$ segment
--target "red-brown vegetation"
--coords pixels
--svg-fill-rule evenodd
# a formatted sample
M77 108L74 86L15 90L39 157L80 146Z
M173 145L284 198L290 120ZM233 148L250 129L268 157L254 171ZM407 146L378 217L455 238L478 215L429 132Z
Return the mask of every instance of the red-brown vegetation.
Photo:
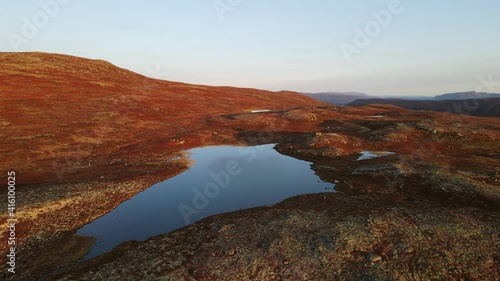
M98 273L103 278L121 280L126 277L219 280L280 278L285 279L363 279L433 279L482 279L497 276L499 266L498 235L500 119L408 110L394 106L380 105L353 107L329 106L293 92L273 92L251 89L194 85L150 79L102 61L40 53L0 53L0 171L16 170L18 180L20 261L19 270L25 280L35 279L60 265L67 264L83 255L93 240L74 235L76 229L111 210L122 202L155 183L182 172L190 164L185 161L170 161L185 149L214 144L254 144L275 142L279 152L313 162L313 169L325 180L336 183L337 193L317 194L292 198L270 208L260 208L216 216L170 234L166 234L141 243L132 242L122 245L110 253L51 275L47 280L69 277L74 279L93 278ZM393 151L394 155L363 161L355 161L362 150ZM7 216L1 214L0 223L4 225ZM261 108L271 112L250 113Z

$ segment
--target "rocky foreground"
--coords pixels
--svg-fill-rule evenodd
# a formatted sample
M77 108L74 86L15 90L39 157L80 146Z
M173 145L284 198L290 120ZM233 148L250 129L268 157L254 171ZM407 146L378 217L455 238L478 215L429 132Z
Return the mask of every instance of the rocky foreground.
M500 187L498 183L500 168L500 119L408 110L392 106L337 107L322 104L290 92L282 93L290 97L284 105L275 93L246 89L207 87L152 80L114 68L106 63L40 54L31 54L15 58L9 54L1 57L0 77L4 80L0 94L1 99L15 105L16 115L9 114L7 109L0 108L0 123L3 127L1 170L17 170L20 182L18 189L18 255L16 275L9 275L2 267L2 277L8 280L34 280L45 275L44 280L415 280L443 279L494 280L500 275ZM91 246L94 238L75 235L76 229L111 210L120 203L157 182L178 174L190 165L185 160L171 161L184 149L217 144L253 145L278 142L277 150L281 153L313 162L312 167L322 179L336 184L336 193L306 195L288 199L276 205L214 216L169 234L160 235L143 242L132 241L122 244L110 252L85 262L75 263ZM397 154L357 162L360 150L391 151ZM174 112L184 99L191 101L182 119ZM6 215L1 213L2 237L5 242ZM85 89L92 89L87 98L74 94ZM32 63L32 72L19 62L20 58ZM78 68L89 72L84 78L78 77ZM251 109L270 109L270 112L250 113ZM71 80L54 79L64 72ZM38 103L12 103L32 99ZM87 111L90 118L77 118ZM214 109L214 101L222 107Z

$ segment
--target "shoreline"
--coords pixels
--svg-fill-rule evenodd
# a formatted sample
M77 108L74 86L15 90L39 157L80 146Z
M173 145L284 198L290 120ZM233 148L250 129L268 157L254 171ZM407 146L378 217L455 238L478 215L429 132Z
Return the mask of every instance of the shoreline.
M276 150L280 153L313 163L312 167L323 181L336 182L336 189L340 195L328 195L326 199L346 203L345 214L355 214L359 211L351 208L351 204L344 200L379 200L383 198L391 203L382 208L393 208L395 203L411 206L411 202L404 203L406 199L433 206L437 202L449 203L447 196L457 201L449 206L464 206L467 201L490 215L498 217L498 211L489 208L487 203L480 193L469 193L466 188L469 183L458 177L452 180L460 182L460 189L450 190L445 193L440 189L450 187L427 180L430 187L424 187L422 182L414 182L410 175L416 171L420 178L440 177L447 180L458 175L448 175L438 171L434 174L426 175L427 170L432 171L432 167L420 168L422 160L443 161L426 154L407 154L407 148L390 144L365 141L374 132L362 128L356 120L348 123L332 123L320 130L310 125L301 130L273 131L269 136L269 132L253 130L251 125L246 132L229 131L225 135L209 133L211 140L204 139L205 147L213 144L242 146L269 143L277 143ZM164 166L163 158L171 158L156 152L160 161L156 162L146 155L137 154L137 164L127 165L136 175L130 178L118 181L105 178L76 184L71 183L55 185L38 186L34 189L23 188L18 195L22 202L35 202L30 208L38 208L40 215L29 228L21 227L22 232L30 231L36 233L41 233L41 241L37 239L24 243L19 253L23 258L35 262L41 258L34 252L44 253L42 246L59 245L68 245L69 248L59 247L62 255L66 252L81 253L82 249L74 246L86 244L70 242L78 240L75 225L82 226L96 218L98 214L103 215L131 197L157 183L179 174L191 165L187 157L184 163L179 164L166 162L168 167ZM254 213L254 208L207 218L195 224L162 236L161 240L171 237L178 237L178 233L191 233L203 236L203 231L195 230L216 220L226 221L226 217L245 219L245 214ZM303 194L303 198L294 198L286 200L276 206L256 209L266 209L270 215L287 206L302 216L303 208L310 208L318 202ZM394 151L398 154L362 161L353 161L359 156L356 152L365 151ZM53 266L46 265L26 273L33 278L38 277L51 270L57 265L71 261L55 260L49 261ZM168 155L174 156L201 142L203 133L192 136L184 136L185 143L179 151ZM91 216L88 212L82 218L82 211L96 202L105 203L92 210ZM390 135L397 143L400 136L391 130L376 133L385 136ZM142 243L127 242L113 253L120 252L129 247L135 247ZM362 121L367 125L389 122L384 119L377 118L378 120ZM113 259L113 254L92 259L84 264L92 264L94 259ZM298 210L287 202L301 202ZM407 127L401 126L405 135L411 134ZM362 174L355 176L351 174L357 169ZM484 167L490 167L494 162L485 162ZM280 118L279 113L265 117ZM150 170L149 174L138 176L141 172ZM411 157L428 157L417 161ZM81 265L73 265L69 267L76 270ZM112 202L108 200L98 201L103 198L113 198ZM375 108L376 113L387 109ZM259 228L245 231L260 232ZM181 243L187 249L191 249L190 245ZM478 122L484 119L470 118ZM464 213L473 220L472 214ZM486 184L483 192L489 191ZM52 224L60 229L51 229ZM49 205L56 209L46 209ZM432 219L432 214L428 214L428 219ZM322 130L322 134L313 133ZM155 166L157 172L151 172ZM127 174L121 169L121 175ZM354 112L361 110L355 107ZM275 220L280 222L279 215ZM478 158L474 161L484 161ZM222 141L216 139L222 137Z

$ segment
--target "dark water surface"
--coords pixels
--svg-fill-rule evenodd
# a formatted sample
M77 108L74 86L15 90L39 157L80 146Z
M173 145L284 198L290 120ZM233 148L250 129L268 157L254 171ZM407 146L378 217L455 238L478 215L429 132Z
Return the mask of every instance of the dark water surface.
M274 144L249 147L217 146L192 149L190 156L195 162L189 169L181 174L153 186L122 203L112 211L79 229L77 234L97 237L97 241L86 259L99 255L126 241L133 240L144 240L152 236L172 231L212 215L260 206L272 205L292 196L303 194L334 191L334 185L321 180L310 167L311 163L280 154L274 148Z

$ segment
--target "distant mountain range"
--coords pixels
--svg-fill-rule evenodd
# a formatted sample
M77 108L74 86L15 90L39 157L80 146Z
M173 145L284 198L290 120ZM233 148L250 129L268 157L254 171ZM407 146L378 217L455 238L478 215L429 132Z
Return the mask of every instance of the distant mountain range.
M414 96L384 97L378 97L356 92L330 92L307 94L305 95L330 104L339 105L358 106L372 104L389 104L413 110L428 110L478 116L493 116L500 117L500 94L496 93L489 93L470 91L466 92L448 93L431 97Z
M392 99L358 99L348 104L348 106L357 106L373 104L389 104L413 110L428 110L442 112L447 112L466 115L481 116L489 116L500 117L500 98L473 99L469 98L468 99L458 100L453 100L449 99L443 100L414 100Z
M437 95L433 97L429 96L376 96L368 95L364 93L354 92L332 92L310 93L302 93L305 95L316 99L325 102L336 105L346 105L356 100L371 99L369 100L378 99L387 99L392 100L396 99L403 100L419 100L423 101L425 100L429 101L452 100L479 99L500 98L500 93L489 93L481 92L470 91L466 92L447 93L441 95Z
M336 105L345 105L355 100L360 99L367 99L372 98L375 96L370 96L366 94L362 93L354 92L323 92L321 93L302 93L305 95L321 101Z
M498 93L490 93L480 92L470 91L468 92L464 92L450 93L439 95L434 97L434 100L455 100L474 99L483 99L496 98L500 98L500 94Z

